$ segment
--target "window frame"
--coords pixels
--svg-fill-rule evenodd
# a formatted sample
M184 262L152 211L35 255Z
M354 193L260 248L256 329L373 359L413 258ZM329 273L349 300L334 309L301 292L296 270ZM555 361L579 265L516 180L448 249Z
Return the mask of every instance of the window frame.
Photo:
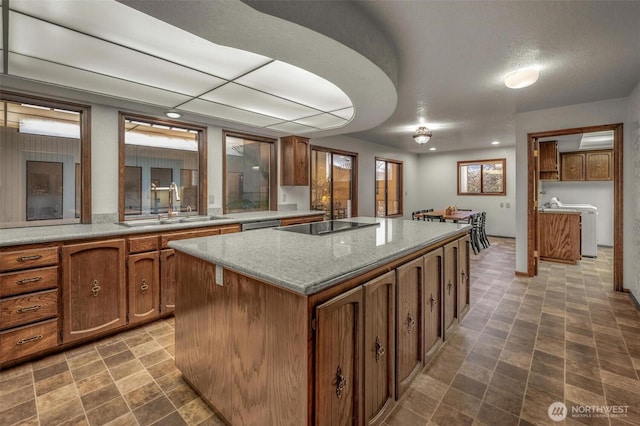
M198 147L199 189L199 197L198 210L199 214L207 214L207 205L206 201L208 192L207 189L207 127L190 123L121 111L120 110L118 122L119 156L118 210L118 221L123 222L126 220L125 215L125 142L125 120L135 120L169 126L173 126L198 131ZM128 220L135 220L140 218L131 218Z
M496 159L468 160L457 162L457 196L506 196L507 181L506 168L506 158L498 158ZM485 164L495 164L500 162L502 166L503 183L501 192L484 192L483 184L484 178L483 180L484 169L482 166ZM461 166L468 166L471 165L480 165L480 192L462 192L461 187L460 170Z
M80 163L81 175L80 180L81 184L80 193L80 224L88 224L92 223L92 205L91 182L91 107L88 105L31 95L15 92L0 90L0 102L5 102L24 103L63 109L80 113L80 118L79 122L80 128Z
M403 176L404 172L403 161L379 157L375 157L374 164L374 217L381 217L376 215L377 202L376 197L378 189L377 182L377 162L384 162L385 166L384 171L385 171L384 184L385 198L384 196L385 214L383 217L400 217L404 216L404 205L403 201L404 187L404 181ZM389 180L387 174L387 168L389 163L392 163L398 166L399 193L398 206L399 213L388 215L389 208L388 191Z
M352 179L352 195L353 193L351 211L351 217L358 217L358 153L336 149L315 145L310 145L309 171L311 176L309 183L309 209L312 210L312 190L311 186L312 184L311 180L313 175L312 164L313 150L332 154L332 162L334 154L345 156L349 156L353 158ZM331 198L333 201L333 182L331 182ZM333 220L333 209L332 207L329 220ZM313 210L314 211L322 211L320 210Z
M277 198L278 194L277 183L278 178L277 169L277 139L269 137L236 131L223 129L222 136L222 208L223 214L227 214L227 148L227 137L232 137L270 144L270 150L269 154L270 158L269 177L269 211L277 211Z

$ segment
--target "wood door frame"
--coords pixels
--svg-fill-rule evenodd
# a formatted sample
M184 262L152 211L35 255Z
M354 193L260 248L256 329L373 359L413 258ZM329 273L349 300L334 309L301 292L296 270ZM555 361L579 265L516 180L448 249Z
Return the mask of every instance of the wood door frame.
M538 251L539 240L537 236L538 224L538 210L534 200L535 196L534 192L536 182L539 178L537 168L535 167L536 157L534 153L535 142L540 138L612 130L614 134L613 147L613 155L614 215L614 240L613 244L614 254L613 279L613 290L618 291L624 291L623 284L623 165L623 123L618 123L610 124L528 133L527 137L528 149L527 217L527 276L531 277L537 275L536 259L534 257L534 251Z

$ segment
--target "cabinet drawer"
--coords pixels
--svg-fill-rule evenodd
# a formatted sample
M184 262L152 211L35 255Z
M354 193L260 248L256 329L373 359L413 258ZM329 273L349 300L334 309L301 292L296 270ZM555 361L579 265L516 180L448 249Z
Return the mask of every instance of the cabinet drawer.
M58 285L58 266L42 268L17 272L0 274L0 297L4 297L57 287Z
M222 226L218 228L220 234L228 234L233 233L240 232L240 225L236 224L232 225Z
M164 249L168 247L167 244L171 241L185 239L203 237L216 235L220 235L220 229L216 229L208 228L209 229L191 231L175 233L176 234L166 234L161 236L161 248Z
M0 253L0 272L25 269L36 267L55 265L58 264L58 247L44 247L42 248L37 248L24 250L5 252Z
M150 251L154 251L158 249L158 236L156 235L151 236L135 237L129 238L129 253L137 253Z
M57 289L4 299L0 300L0 328L5 329L35 322L58 316L58 293Z
M8 361L37 353L58 345L58 320L51 320L7 331L0 333L0 364Z

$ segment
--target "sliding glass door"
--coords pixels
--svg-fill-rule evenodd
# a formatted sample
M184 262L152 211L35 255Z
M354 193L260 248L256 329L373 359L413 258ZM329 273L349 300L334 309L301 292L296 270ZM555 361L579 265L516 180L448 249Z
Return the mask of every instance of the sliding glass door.
M311 170L312 179L311 186L311 209L324 211L326 220L346 218L357 215L356 196L356 177L357 154L335 151L319 147L312 147Z

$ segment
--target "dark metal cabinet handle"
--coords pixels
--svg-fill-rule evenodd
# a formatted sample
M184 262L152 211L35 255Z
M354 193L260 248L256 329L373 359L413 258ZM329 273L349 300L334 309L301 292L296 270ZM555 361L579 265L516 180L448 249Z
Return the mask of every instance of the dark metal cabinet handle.
M375 347L375 356L376 362L379 362L380 358L385 354L385 349L383 345L381 344L378 336L376 336Z
M147 284L145 279L143 279L140 286L140 292L144 295L149 288L149 286Z
M41 308L43 306L41 305L35 305L27 307L17 309L16 312L19 313L23 313L37 310Z
M32 255L30 256L22 256L17 258L18 263L19 262L22 262L34 260L38 260L38 259L42 258L42 255Z
M97 297L101 289L101 287L98 282L98 280L94 279L92 283L91 291L93 292L93 296L96 297Z
M42 277L38 276L37 277L20 279L21 280L17 280L17 284L20 285L22 285L30 283L37 282L42 280Z
M409 312L407 316L407 332L410 333L415 326L415 321L410 312Z
M44 337L41 335L38 335L28 338L21 339L16 342L16 345L20 346L26 343L33 342L41 339Z
M452 282L451 284L450 280L447 286L448 290L448 294L451 295L451 291L453 287Z
M433 298L433 294L431 294L430 299L430 308L432 313L433 311L433 310L437 305L437 301Z
M346 379L342 374L341 368L339 365L336 372L336 395L338 399L340 399L344 390L347 385L347 381Z

